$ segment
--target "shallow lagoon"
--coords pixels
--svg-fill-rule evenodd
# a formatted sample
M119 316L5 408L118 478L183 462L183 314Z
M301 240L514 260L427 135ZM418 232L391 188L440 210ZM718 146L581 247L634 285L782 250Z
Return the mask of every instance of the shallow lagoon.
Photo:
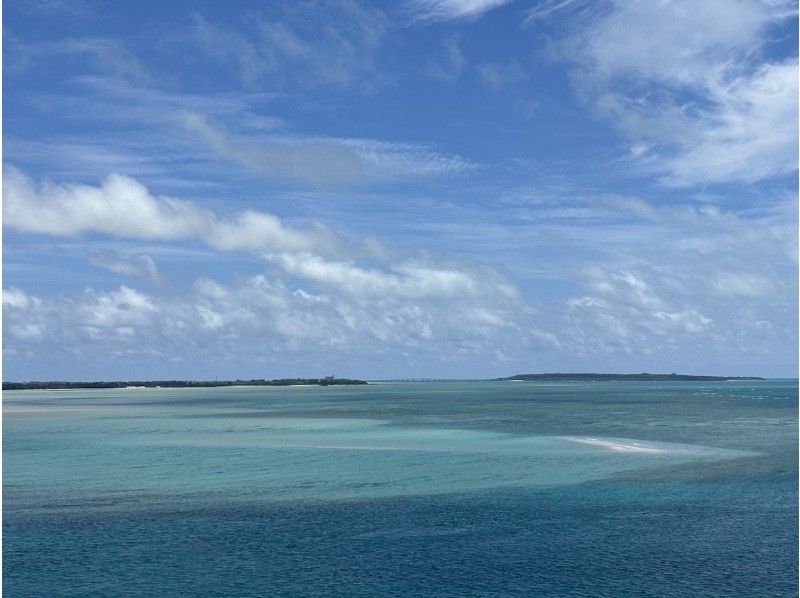
M7 392L4 396L4 590L11 595L153 594L254 595L531 595L683 595L687 594L796 595L797 485L797 381L711 383L492 383L378 384L361 387L154 389Z

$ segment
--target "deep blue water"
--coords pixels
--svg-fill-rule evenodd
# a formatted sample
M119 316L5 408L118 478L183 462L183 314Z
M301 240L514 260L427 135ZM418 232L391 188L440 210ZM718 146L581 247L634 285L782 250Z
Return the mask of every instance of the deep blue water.
M363 387L8 392L4 394L3 589L9 596L162 595L245 596L267 595L414 596L797 596L797 381L718 383L477 383L372 385Z

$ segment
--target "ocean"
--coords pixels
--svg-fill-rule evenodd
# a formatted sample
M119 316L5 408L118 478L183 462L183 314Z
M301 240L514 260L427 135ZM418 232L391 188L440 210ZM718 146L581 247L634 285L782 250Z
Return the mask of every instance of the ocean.
M381 383L364 386L12 391L3 396L3 591L10 596L796 596L798 592L798 385L796 380L720 382L505 382Z

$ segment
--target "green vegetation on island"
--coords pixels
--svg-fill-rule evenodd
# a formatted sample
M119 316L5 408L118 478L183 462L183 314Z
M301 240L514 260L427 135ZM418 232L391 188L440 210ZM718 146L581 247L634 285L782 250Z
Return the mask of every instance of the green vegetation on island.
M743 380L764 380L764 378L748 376L719 376L671 374L653 374L649 373L629 374L601 373L543 373L541 374L520 374L508 377L494 379L498 381L619 381L720 381Z
M238 386L278 386L311 385L325 386L336 385L360 385L367 384L367 381L329 376L324 378L292 378L267 380L263 379L214 381L167 380L153 381L106 381L84 382L51 381L45 382L40 381L22 382L3 382L2 390L33 390L62 389L103 389L136 387L159 388L196 388Z

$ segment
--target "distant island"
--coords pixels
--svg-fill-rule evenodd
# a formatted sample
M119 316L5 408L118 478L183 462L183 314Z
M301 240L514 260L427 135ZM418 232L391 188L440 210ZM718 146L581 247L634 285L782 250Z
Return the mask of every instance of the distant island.
M649 373L629 374L599 373L544 373L540 374L520 374L508 377L494 379L497 381L719 381L742 380L764 380L764 378L751 376L719 376L685 375L673 373L667 374L653 374Z
M22 382L2 382L2 390L95 389L106 389L135 387L158 388L194 388L240 386L279 386L312 385L324 386L335 385L360 385L367 384L367 381L329 376L324 378L296 378L267 380L263 379L211 381L166 380L154 381L106 381L84 382L51 381L45 382L40 381Z
M190 380L119 381L70 382L60 381L2 382L2 390L48 390L81 389L150 388L201 388L243 386L284 386L307 385L325 386L336 385L367 385L367 381L330 376L322 378L303 378L232 380L195 381ZM528 381L561 382L574 381L578 382L601 381L714 381L749 380L765 380L761 377L749 376L716 376L642 373L636 374L592 373L542 373L540 374L519 374L507 377L497 378L488 381ZM385 380L381 382L452 382L457 380L437 379L405 379L401 380ZM487 380L474 379L458 381L471 382L481 382Z

